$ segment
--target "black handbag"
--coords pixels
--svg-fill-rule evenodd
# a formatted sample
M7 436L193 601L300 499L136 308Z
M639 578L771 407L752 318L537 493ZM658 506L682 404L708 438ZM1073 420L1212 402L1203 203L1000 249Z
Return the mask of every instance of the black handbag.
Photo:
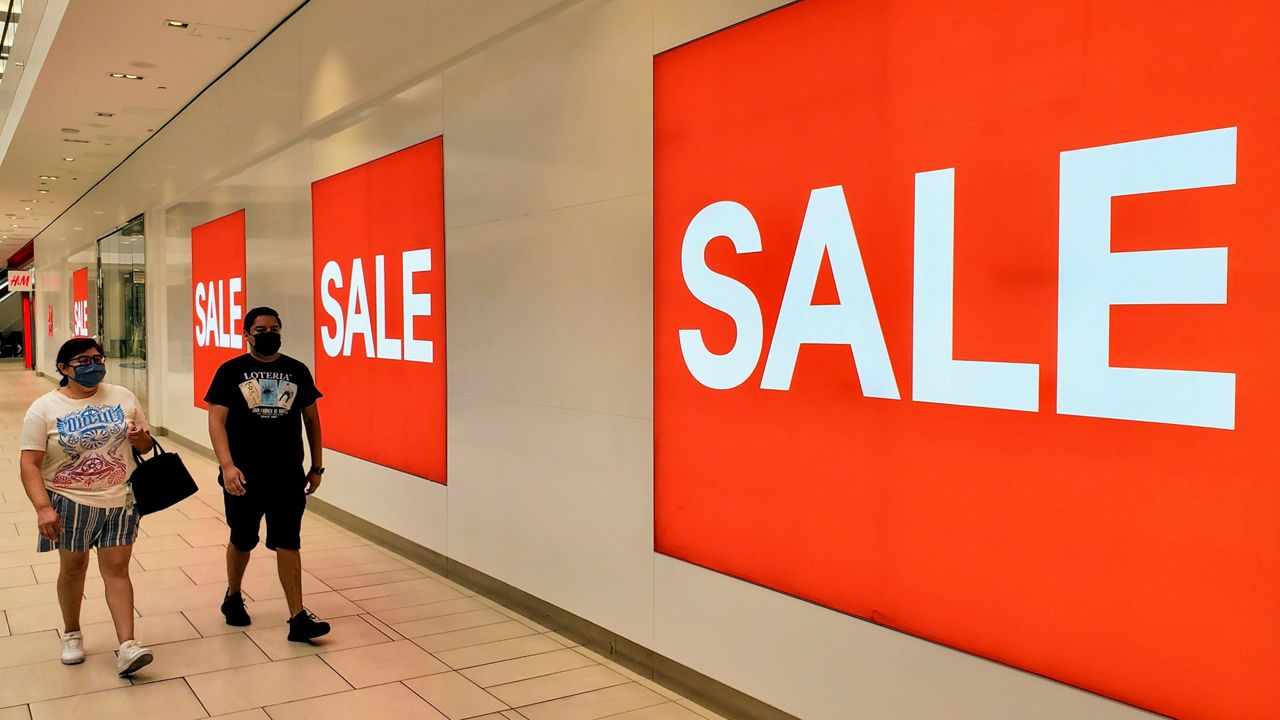
M135 448L133 453L137 466L130 478L136 508L140 515L146 515L166 509L195 494L198 490L198 486L178 454L164 451L159 442L154 440L153 456L145 459Z

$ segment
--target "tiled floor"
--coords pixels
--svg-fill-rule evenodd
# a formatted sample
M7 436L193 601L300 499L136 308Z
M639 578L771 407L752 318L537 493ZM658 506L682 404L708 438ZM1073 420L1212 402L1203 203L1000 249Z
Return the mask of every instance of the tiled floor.
M60 618L53 586L57 574L56 555L35 553L35 515L23 492L18 471L18 431L27 405L54 385L8 361L0 362L0 720L27 720L128 717L135 720L219 717L240 720L319 720L350 717L509 720L694 720L719 717L542 627L411 562L308 513L303 523L306 606L333 624L333 633L310 646L285 640L286 608L269 551L256 550L244 586L254 624L245 630L225 626L218 608L225 582L223 557L226 535L214 465L196 455L182 453L203 491L180 506L146 518L132 565L139 639L156 650L156 662L129 680L117 678L113 651L116 645L97 572L91 569L82 618L89 658L82 666L64 667L57 661Z

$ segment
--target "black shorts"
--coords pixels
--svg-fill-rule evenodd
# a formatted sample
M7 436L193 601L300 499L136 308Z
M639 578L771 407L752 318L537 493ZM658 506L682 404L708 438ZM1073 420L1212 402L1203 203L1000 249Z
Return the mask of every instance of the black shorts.
M301 524L306 505L306 476L300 471L246 471L242 469L247 482L245 495L232 495L224 490L224 503L231 544L242 552L250 552L259 543L259 530L264 516L267 524L266 545L268 549L299 550ZM220 472L218 482L223 486L223 480Z

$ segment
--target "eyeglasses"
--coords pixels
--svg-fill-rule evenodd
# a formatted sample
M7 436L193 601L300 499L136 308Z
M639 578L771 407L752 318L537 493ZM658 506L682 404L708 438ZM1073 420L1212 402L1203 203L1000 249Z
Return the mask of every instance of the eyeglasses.
M71 359L68 363L69 366L74 367L82 366L92 364L101 365L105 365L106 359L104 355L88 356L81 355Z

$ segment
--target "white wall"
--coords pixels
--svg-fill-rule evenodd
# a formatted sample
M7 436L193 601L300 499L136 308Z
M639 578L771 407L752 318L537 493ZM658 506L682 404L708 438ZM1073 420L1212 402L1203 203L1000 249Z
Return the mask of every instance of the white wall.
M448 489L352 458L331 455L323 499L540 597L803 718L1135 718L1147 715L1104 699L657 555L652 551L652 55L783 3L775 0L364 0L357 11L341 0L314 0L52 228L93 223L93 209L147 213L154 417L189 438L205 441L205 415L192 406L190 227L246 207L248 303L275 305L285 317L285 351L308 362L313 359L309 185L311 181L443 133L445 137L450 481ZM66 314L65 265L38 246L41 297Z

